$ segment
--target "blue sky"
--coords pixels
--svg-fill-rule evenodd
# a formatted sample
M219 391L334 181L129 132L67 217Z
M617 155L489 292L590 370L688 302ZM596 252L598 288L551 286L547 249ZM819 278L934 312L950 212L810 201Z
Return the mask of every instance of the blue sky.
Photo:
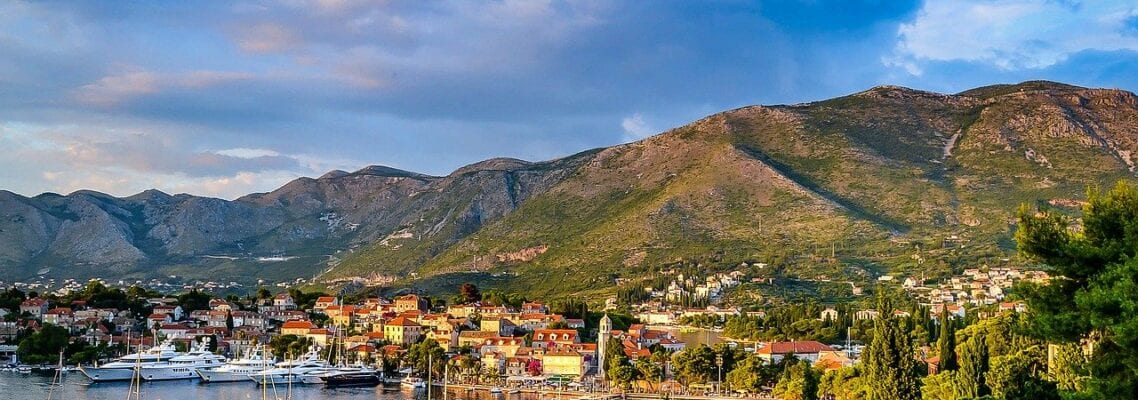
M258 2L117 1L113 2L0 2L0 188L26 195L91 189L126 196L149 188L227 198L275 188L296 177L379 164L442 176L465 164L498 156L543 160L642 138L719 111L750 104L794 103L825 99L887 83L949 93L989 84L1046 79L1086 86L1138 90L1138 4L1132 2L1041 0L841 1L701 2L679 1L410 1L290 0Z

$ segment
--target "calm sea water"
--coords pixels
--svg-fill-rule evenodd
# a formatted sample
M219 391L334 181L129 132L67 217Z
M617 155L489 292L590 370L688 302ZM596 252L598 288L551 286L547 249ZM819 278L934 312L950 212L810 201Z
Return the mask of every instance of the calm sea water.
M112 399L118 400L125 399L130 388L129 382L108 382L93 384L79 372L65 373L61 386L51 387L53 376L49 374L5 372L0 372L0 400L42 400L50 398L63 400ZM164 382L143 382L141 389L142 398L156 400L182 400L215 399L235 400L244 399L262 399L262 389L252 382L247 383L241 382L218 384L202 384L195 381L168 381ZM355 399L412 400L426 400L425 392L421 390L413 392L395 385L387 387L326 389L319 385L311 386L296 386L292 387L291 400ZM275 391L270 387L267 398L274 399L289 399L287 387L278 387ZM441 394L436 393L436 397L441 399Z

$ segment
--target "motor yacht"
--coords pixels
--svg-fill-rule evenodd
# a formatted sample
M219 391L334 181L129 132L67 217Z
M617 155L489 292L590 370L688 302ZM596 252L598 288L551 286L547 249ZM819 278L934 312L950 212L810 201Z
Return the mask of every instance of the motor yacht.
M95 382L114 381L127 381L133 378L136 368L140 369L149 366L154 366L168 364L169 360L182 354L176 351L171 342L167 341L159 345L143 351L121 357L111 362L98 366L80 366L80 371L91 380Z
M248 350L243 357L228 362L224 365L211 368L199 368L197 371L203 382L210 383L248 381L250 374L259 373L274 367L275 359L262 347L256 347Z
M208 341L202 340L188 353L171 358L168 363L141 366L140 376L143 380L150 381L194 379L200 379L197 369L219 367L225 364L226 360L223 356L208 351Z

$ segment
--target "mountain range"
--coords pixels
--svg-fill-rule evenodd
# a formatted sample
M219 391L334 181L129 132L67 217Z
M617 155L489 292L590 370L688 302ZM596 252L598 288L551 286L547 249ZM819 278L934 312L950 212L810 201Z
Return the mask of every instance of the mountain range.
M1051 82L1035 81L943 94L885 85L839 98L794 105L752 106L721 112L641 141L588 151L544 163L497 158L461 168L446 176L431 176L379 166L297 179L272 192L247 195L232 201L150 190L123 199L92 191L26 197L0 190L0 274L6 277L139 278L174 275L194 279L250 281L253 277L277 280L316 276L319 281L444 287L468 280L540 295L607 293L619 279L649 279L664 268L734 269L806 279L862 282L886 273L938 277L969 266L1014 263L1014 211L1023 203L1078 211L1088 188L1134 177L1138 160L1138 96L1122 90L1085 88Z

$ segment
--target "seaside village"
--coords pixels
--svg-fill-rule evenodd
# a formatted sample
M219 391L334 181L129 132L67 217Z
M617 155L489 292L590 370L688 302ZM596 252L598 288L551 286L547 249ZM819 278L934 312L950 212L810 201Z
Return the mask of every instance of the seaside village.
M311 307L302 309L288 291L258 299L210 299L207 308L185 311L176 298L160 297L147 299L151 313L141 322L127 310L88 307L85 300L77 300L67 304L54 304L40 297L25 298L16 310L0 309L0 339L9 345L0 346L1 354L12 357L17 351L17 340L50 324L67 330L71 342L119 347L120 354L172 342L187 350L203 338L211 340L213 352L236 358L285 337L318 348L338 347L346 359L380 368L397 376L415 372L413 363L404 362L416 344L432 339L453 363L463 359L464 372L476 371L482 379L489 377L503 383L556 379L595 385L604 374L606 346L620 342L620 352L632 362L642 359L660 362L656 353L673 354L690 347L677 337L690 328L676 327L684 317L715 316L721 322L733 317L764 317L764 311L712 305L700 308L682 307L668 300L693 294L717 305L721 293L744 282L748 277L737 271L696 279L680 275L663 290L648 290L648 299L626 308L626 329L615 330L608 314L588 328L584 319L568 318L540 302L522 302L520 308L479 302L430 308L428 300L413 293L392 298L369 297L349 305L336 297L326 296L306 300ZM1047 273L1009 268L966 269L963 274L931 285L913 278L880 277L879 284L901 287L928 309L934 320L945 309L951 318L964 318L970 310L982 319L1004 312L1024 312L1023 302L1004 302L1004 291L1020 280L1047 282ZM772 364L792 354L827 370L856 364L859 348L806 340L741 343L737 346ZM867 308L851 310L853 321L874 319L881 311ZM660 377L667 380L673 376L673 366L665 356ZM827 306L817 318L821 320L840 318L836 309ZM281 358L301 357L302 347ZM615 299L609 299L606 311L615 309ZM146 332L130 332L131 327L141 328L145 324Z

